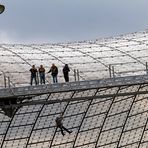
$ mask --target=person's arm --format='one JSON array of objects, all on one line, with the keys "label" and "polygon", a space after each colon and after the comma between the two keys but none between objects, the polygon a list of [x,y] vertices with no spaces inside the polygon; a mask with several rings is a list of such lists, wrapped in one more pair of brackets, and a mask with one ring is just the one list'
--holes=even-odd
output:
[{"label": "person's arm", "polygon": [[50,70],[46,73],[50,73],[51,72],[51,68]]}]

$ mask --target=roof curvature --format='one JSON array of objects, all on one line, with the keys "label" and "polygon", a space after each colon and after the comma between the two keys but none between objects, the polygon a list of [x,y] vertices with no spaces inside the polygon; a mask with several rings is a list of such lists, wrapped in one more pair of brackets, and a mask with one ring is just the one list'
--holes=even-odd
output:
[{"label": "roof curvature", "polygon": [[[27,104],[19,108],[11,118],[3,114],[2,109],[0,116],[0,147],[3,148],[57,148],[110,148],[119,148],[123,147],[128,148],[146,148],[148,144],[148,95],[147,91],[148,83],[139,83],[131,85],[115,85],[111,87],[106,82],[104,87],[94,87],[87,89],[75,89],[67,91],[63,89],[63,91],[54,91],[47,94],[43,94],[39,96],[33,97],[31,101],[42,101],[46,102],[56,100],[51,104]],[[30,78],[30,74],[29,70],[32,65],[36,65],[37,69],[42,63],[45,67],[47,73],[52,63],[55,63],[59,69],[59,76],[58,74],[59,83],[64,82],[62,71],[63,66],[65,63],[69,64],[70,70],[70,81],[75,81],[73,70],[79,70],[80,80],[106,79],[110,77],[110,73],[109,68],[111,68],[111,75],[113,68],[115,77],[124,76],[143,75],[147,74],[146,67],[148,59],[148,31],[144,31],[112,38],[109,38],[92,41],[86,41],[69,43],[45,44],[31,44],[27,45],[19,44],[1,44],[0,49],[0,63],[1,69],[5,74],[18,89],[24,86],[29,86]],[[60,129],[56,128],[55,120],[62,112],[64,119],[63,123],[66,128],[73,131],[71,134],[65,133],[65,137],[61,135]],[[0,75],[0,86],[1,88],[5,87],[3,75]],[[50,74],[46,74],[47,83],[53,83]],[[92,98],[93,99],[79,100],[70,101],[70,99],[79,98]],[[60,100],[68,99],[68,102],[55,102],[59,99]],[[137,93],[139,92],[146,92],[144,93]]]}]

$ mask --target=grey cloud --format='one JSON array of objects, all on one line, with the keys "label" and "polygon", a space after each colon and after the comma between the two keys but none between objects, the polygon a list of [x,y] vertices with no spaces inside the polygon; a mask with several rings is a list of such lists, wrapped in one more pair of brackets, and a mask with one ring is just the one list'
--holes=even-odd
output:
[{"label": "grey cloud", "polygon": [[[6,7],[6,11],[0,16],[0,33],[7,34],[7,35],[11,41],[24,42],[57,42],[78,40],[91,39],[109,36],[113,36],[125,33],[146,29],[148,25],[148,10],[147,8],[148,4],[147,0],[99,0],[47,0],[41,1],[37,0],[28,0],[22,1],[18,0],[8,1],[3,1]],[[1,38],[3,38],[1,34]]]}]

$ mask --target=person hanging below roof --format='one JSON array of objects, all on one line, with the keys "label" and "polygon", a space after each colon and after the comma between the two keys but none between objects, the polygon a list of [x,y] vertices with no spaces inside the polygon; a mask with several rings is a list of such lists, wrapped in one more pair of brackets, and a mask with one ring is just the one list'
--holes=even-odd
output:
[{"label": "person hanging below roof", "polygon": [[45,85],[45,69],[42,64],[41,66],[40,64],[39,72],[40,80],[40,84],[44,83]]},{"label": "person hanging below roof", "polygon": [[55,121],[56,123],[57,128],[60,128],[61,132],[61,133],[64,137],[65,133],[62,131],[64,130],[68,132],[69,134],[73,132],[71,131],[70,131],[66,128],[63,126],[63,121],[62,123],[63,119],[63,114],[62,114],[58,117],[57,117]]},{"label": "person hanging below roof", "polygon": [[31,74],[31,80],[30,84],[32,85],[33,79],[35,80],[35,84],[37,85],[37,68],[36,70],[35,66],[34,64],[30,70]]},{"label": "person hanging below roof", "polygon": [[48,73],[50,73],[50,71],[53,78],[53,83],[57,83],[58,82],[57,77],[58,73],[58,69],[56,65],[55,67],[55,63],[54,65],[53,63]]},{"label": "person hanging below roof", "polygon": [[64,69],[63,67],[63,71],[65,82],[69,82],[69,74],[70,68],[69,70],[68,64],[65,64]]}]

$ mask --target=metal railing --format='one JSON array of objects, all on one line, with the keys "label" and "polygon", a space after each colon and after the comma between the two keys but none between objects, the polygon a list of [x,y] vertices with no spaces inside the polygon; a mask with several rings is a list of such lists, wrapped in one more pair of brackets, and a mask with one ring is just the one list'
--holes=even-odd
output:
[{"label": "metal railing", "polygon": [[124,86],[138,85],[143,84],[148,84],[148,75],[139,75],[135,76],[120,77],[103,79],[96,80],[84,81],[80,81],[65,83],[59,83],[42,85],[28,86],[20,87],[16,87],[5,89],[0,89],[0,99],[15,97],[27,96],[31,96],[34,95],[34,96],[46,94],[57,92],[61,92],[85,90],[91,89],[102,88],[108,87],[108,88]]},{"label": "metal railing", "polygon": [[10,76],[8,76],[3,72],[1,72],[0,75],[1,79],[3,79],[3,84],[2,84],[4,88],[16,87],[15,86],[15,84],[11,82],[13,81],[10,80]]},{"label": "metal railing", "polygon": [[[19,83],[17,84],[16,82],[16,85],[13,81],[13,78],[11,77],[9,73],[0,72],[2,73],[0,73],[1,81],[3,83],[0,87],[0,89],[3,88],[12,88],[16,86],[19,87]],[[122,74],[122,72],[117,72],[115,68],[116,68],[115,65],[111,65],[111,63],[108,68],[108,78],[120,78]],[[82,72],[80,71],[78,70],[80,69],[74,69],[73,71],[73,75],[71,75],[69,76],[74,78],[73,79],[71,82],[74,81],[74,82],[81,81],[80,76]],[[141,70],[141,71],[147,75],[148,75],[148,62],[146,62],[145,66],[146,67]],[[28,83],[29,85],[30,79],[29,81],[24,83],[25,85],[22,85],[22,86],[26,86]],[[47,84],[51,84],[51,83],[47,78],[46,80]],[[37,79],[39,85],[39,76],[37,73]],[[30,73],[28,71],[27,75],[29,76]],[[62,78],[62,74],[60,77]],[[20,87],[21,85],[21,84],[20,82]]]}]

